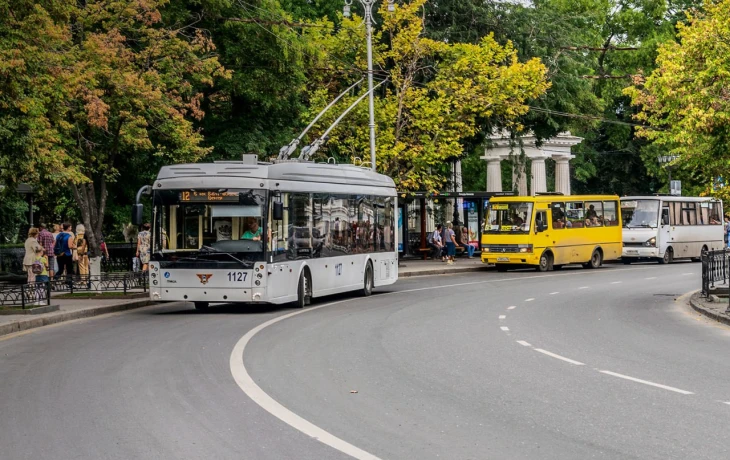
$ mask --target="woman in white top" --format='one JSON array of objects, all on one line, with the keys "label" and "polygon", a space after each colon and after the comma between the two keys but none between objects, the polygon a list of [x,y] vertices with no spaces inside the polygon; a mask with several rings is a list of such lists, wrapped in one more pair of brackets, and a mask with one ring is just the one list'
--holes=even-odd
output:
[{"label": "woman in white top", "polygon": [[29,229],[28,237],[24,243],[25,253],[23,263],[23,268],[27,273],[28,279],[28,283],[32,283],[35,282],[35,275],[32,270],[32,266],[36,256],[36,249],[42,247],[37,239],[39,232],[38,228],[33,227]]}]

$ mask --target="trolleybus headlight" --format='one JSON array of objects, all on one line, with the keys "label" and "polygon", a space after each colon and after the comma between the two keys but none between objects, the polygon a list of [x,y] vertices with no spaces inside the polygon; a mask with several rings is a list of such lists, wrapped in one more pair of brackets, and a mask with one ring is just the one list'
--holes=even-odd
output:
[{"label": "trolleybus headlight", "polygon": [[650,247],[655,247],[656,245],[656,238],[654,237],[650,238],[652,239],[647,240],[644,244],[645,246]]}]

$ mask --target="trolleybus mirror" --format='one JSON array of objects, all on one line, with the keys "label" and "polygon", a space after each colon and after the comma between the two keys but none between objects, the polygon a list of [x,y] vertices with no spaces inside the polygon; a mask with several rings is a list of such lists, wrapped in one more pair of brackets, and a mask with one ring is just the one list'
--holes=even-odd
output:
[{"label": "trolleybus mirror", "polygon": [[283,207],[283,203],[279,202],[274,202],[273,205],[272,215],[274,220],[283,220],[283,213],[284,209]]},{"label": "trolleybus mirror", "polygon": [[133,205],[132,206],[132,224],[138,226],[143,224],[144,217],[143,210],[143,205],[138,203]]}]

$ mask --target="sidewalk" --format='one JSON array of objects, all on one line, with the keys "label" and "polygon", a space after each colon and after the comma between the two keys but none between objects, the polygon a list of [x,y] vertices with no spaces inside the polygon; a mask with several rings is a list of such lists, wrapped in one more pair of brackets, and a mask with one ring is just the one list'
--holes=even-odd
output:
[{"label": "sidewalk", "polygon": [[456,259],[456,262],[452,265],[448,265],[444,262],[437,260],[430,260],[408,259],[399,261],[399,278],[403,278],[417,276],[446,274],[453,274],[469,272],[480,272],[490,270],[494,270],[494,266],[489,266],[482,263],[480,258],[476,257],[470,258],[461,257]]},{"label": "sidewalk", "polygon": [[700,292],[696,292],[690,296],[690,304],[695,311],[719,322],[730,325],[730,315],[726,311],[728,308],[728,297],[718,297],[712,294],[709,300],[701,296]]}]

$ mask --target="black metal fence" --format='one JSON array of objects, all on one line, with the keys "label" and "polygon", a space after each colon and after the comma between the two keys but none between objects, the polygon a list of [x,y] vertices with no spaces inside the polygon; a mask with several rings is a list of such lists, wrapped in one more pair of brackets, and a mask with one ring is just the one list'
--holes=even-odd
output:
[{"label": "black metal fence", "polygon": [[148,274],[141,272],[129,272],[127,273],[111,273],[98,276],[82,276],[64,277],[46,282],[15,285],[6,284],[0,285],[0,306],[19,306],[24,309],[36,305],[50,305],[51,293],[56,292],[66,293],[121,292],[125,295],[131,291],[141,291],[146,293],[148,289]]},{"label": "black metal fence", "polygon": [[34,306],[50,305],[52,282],[39,282],[20,285],[15,285],[0,287],[0,306],[19,306],[23,309]]},{"label": "black metal fence", "polygon": [[702,296],[709,297],[711,289],[715,289],[715,282],[729,287],[730,277],[730,249],[723,249],[711,251],[703,251],[701,256],[702,268]]},{"label": "black metal fence", "polygon": [[[128,272],[133,270],[133,260],[136,255],[136,243],[108,243],[107,248],[110,257],[103,256],[101,262],[101,271],[106,273],[115,272]],[[23,247],[11,247],[9,248],[0,248],[0,272],[12,274],[24,274],[23,269],[23,260],[25,251]]]}]

